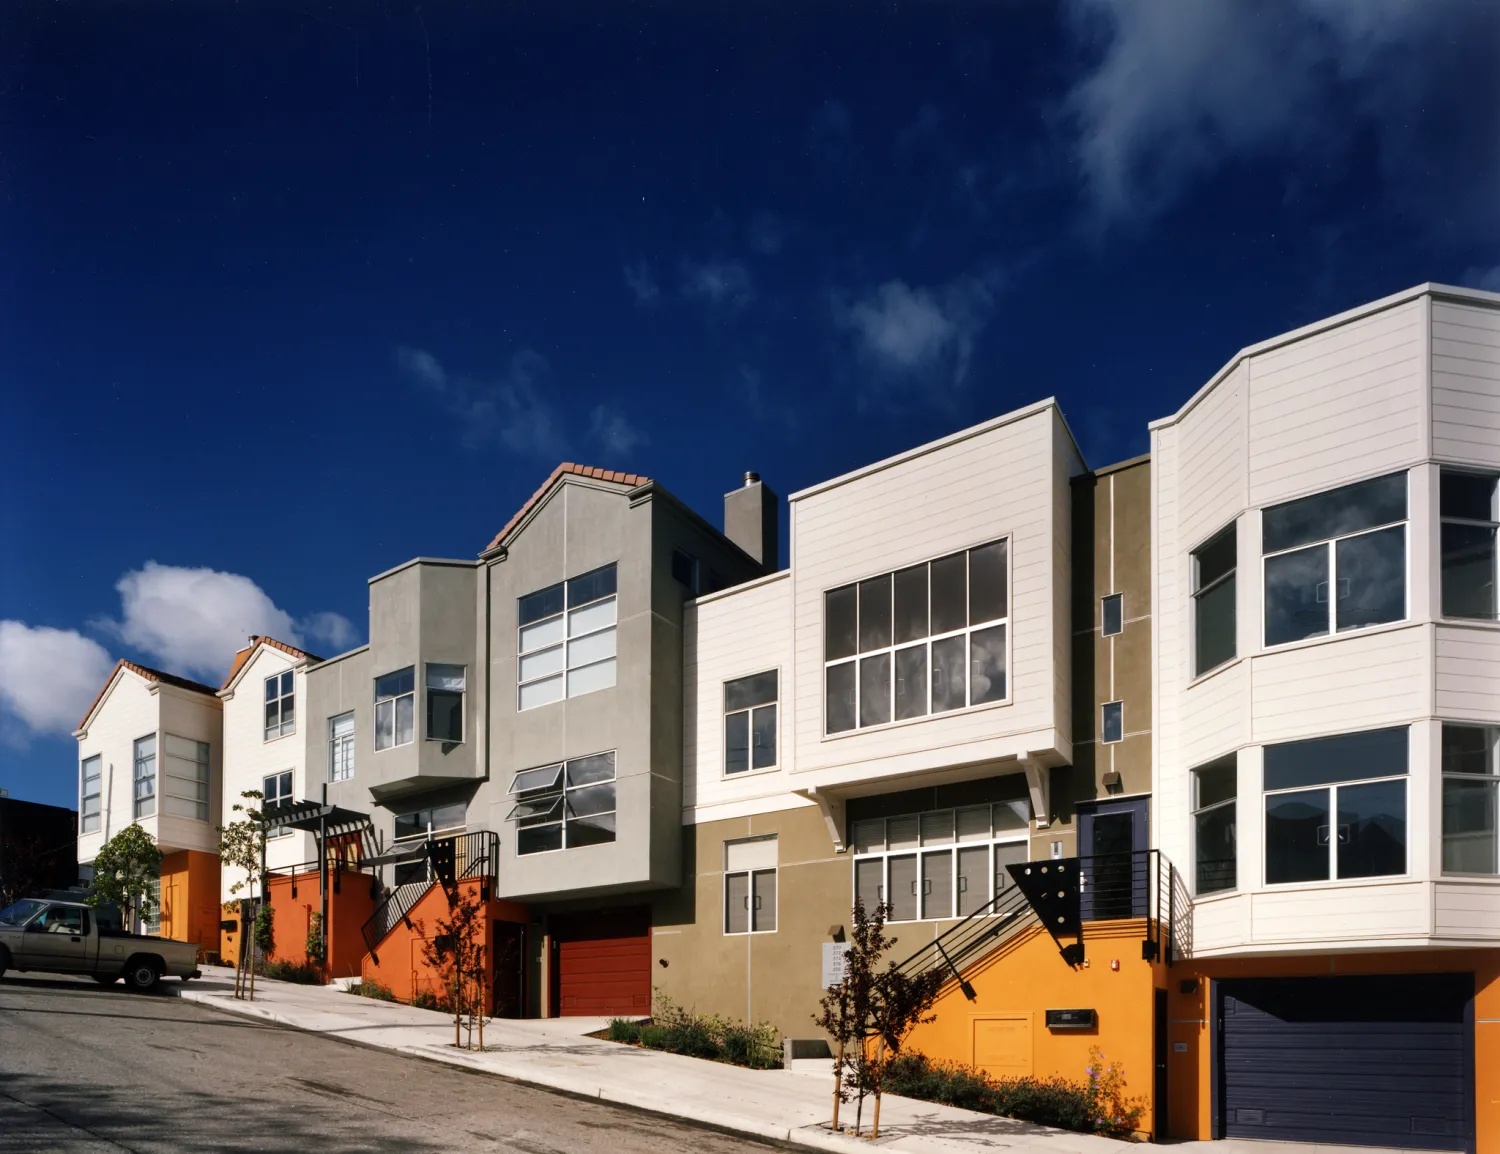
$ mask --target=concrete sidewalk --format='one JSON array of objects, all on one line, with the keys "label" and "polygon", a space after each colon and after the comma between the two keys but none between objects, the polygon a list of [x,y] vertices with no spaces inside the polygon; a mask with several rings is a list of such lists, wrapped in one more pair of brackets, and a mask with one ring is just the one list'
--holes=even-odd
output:
[{"label": "concrete sidewalk", "polygon": [[[188,1000],[231,1012],[476,1070],[559,1091],[637,1108],[729,1131],[820,1150],[846,1151],[869,1150],[871,1143],[827,1130],[831,1107],[831,1070],[823,1077],[792,1071],[760,1071],[608,1042],[585,1036],[607,1024],[604,1019],[489,1020],[485,1025],[485,1053],[454,1049],[452,1020],[435,1012],[362,998],[339,989],[257,980],[255,1003],[235,1000],[232,970],[204,966],[205,978],[189,983],[166,982],[161,988]],[[882,1105],[880,1148],[893,1151],[1010,1152],[1014,1154],[1114,1154],[1130,1144],[888,1095]],[[852,1106],[841,1117],[852,1122]]]}]

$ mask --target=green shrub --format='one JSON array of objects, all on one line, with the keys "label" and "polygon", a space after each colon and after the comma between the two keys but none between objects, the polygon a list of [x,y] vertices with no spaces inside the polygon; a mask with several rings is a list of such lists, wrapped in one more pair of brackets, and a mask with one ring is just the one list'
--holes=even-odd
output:
[{"label": "green shrub", "polygon": [[414,994],[410,1003],[413,1007],[440,1011],[446,1013],[452,1013],[452,1007],[448,998],[431,990],[421,989]]},{"label": "green shrub", "polygon": [[377,981],[371,980],[364,980],[349,987],[350,993],[380,1001],[393,1002],[398,1001],[390,988]]},{"label": "green shrub", "polygon": [[324,981],[321,968],[306,962],[275,961],[264,964],[260,972],[266,978],[300,984],[321,985]]},{"label": "green shrub", "polygon": [[619,1018],[611,1018],[608,1024],[606,1036],[609,1041],[631,1044],[639,1042],[641,1031],[641,1024],[634,1020]]},{"label": "green shrub", "polygon": [[781,1039],[775,1028],[766,1022],[751,1026],[714,1015],[699,1015],[683,1008],[658,991],[654,1016],[647,1024],[624,1019],[611,1019],[605,1034],[608,1039],[710,1060],[716,1060],[757,1069],[781,1068],[782,1060]]},{"label": "green shrub", "polygon": [[657,1049],[667,1049],[665,1042],[667,1035],[667,1029],[661,1026],[651,1025],[645,1025],[639,1030],[638,1037],[639,1044],[648,1048]]}]

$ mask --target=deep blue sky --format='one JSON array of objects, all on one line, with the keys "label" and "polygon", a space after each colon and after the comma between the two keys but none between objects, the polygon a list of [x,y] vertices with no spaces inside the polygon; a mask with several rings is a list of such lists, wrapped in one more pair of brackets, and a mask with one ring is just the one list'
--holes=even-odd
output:
[{"label": "deep blue sky", "polygon": [[1047,395],[1058,395],[1092,465],[1145,451],[1147,421],[1172,411],[1240,346],[1427,279],[1500,287],[1500,9],[1476,0],[1289,0],[1268,20],[1258,4],[1164,5],[1152,0],[1073,0],[1069,3],[448,3],[60,4],[24,1],[0,12],[0,728],[0,784],[17,796],[75,805],[76,744],[66,735],[116,656],[218,681],[238,638],[255,628],[293,635],[326,652],[364,639],[367,577],[413,555],[473,556],[561,458],[651,474],[717,523],[722,493],[753,467],[781,494]]}]

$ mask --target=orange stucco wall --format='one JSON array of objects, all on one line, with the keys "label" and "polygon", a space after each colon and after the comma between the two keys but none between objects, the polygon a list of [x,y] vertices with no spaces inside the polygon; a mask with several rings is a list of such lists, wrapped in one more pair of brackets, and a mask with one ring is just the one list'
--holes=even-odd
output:
[{"label": "orange stucco wall", "polygon": [[160,870],[162,908],[160,933],[162,937],[197,943],[202,961],[204,955],[218,951],[220,945],[219,908],[220,867],[217,856],[199,851],[177,851],[162,858]]},{"label": "orange stucco wall", "polygon": [[[935,1009],[936,1021],[915,1028],[908,1044],[934,1058],[978,1066],[997,1078],[1058,1075],[1083,1082],[1091,1048],[1098,1045],[1107,1060],[1123,1065],[1128,1098],[1143,1100],[1142,1129],[1151,1127],[1152,1100],[1154,988],[1165,983],[1166,967],[1141,960],[1141,944],[1147,930],[1143,920],[1086,926],[1087,966],[1075,969],[1065,964],[1053,939],[1039,926],[1025,930],[964,973],[977,997],[969,1002],[955,982],[945,989]],[[1046,1009],[1093,1008],[1099,1025],[1093,1030],[1049,1030],[1044,1022]]]},{"label": "orange stucco wall", "polygon": [[[424,944],[436,930],[437,921],[448,916],[448,903],[443,889],[435,884],[412,909],[403,923],[397,925],[378,945],[374,952],[364,955],[362,978],[386,986],[398,1000],[408,1002],[420,991],[436,994],[441,991],[441,980],[424,958]],[[528,920],[527,908],[514,902],[493,899],[484,904],[485,957],[494,958],[494,922],[499,921],[524,922]],[[471,892],[481,889],[480,881],[471,879],[458,882],[460,887]],[[486,1011],[490,1010],[491,991],[486,983]]]},{"label": "orange stucco wall", "polygon": [[[333,871],[330,876],[327,939],[327,977],[350,977],[359,975],[365,950],[361,931],[364,923],[374,911],[374,902],[370,895],[370,875],[348,871]],[[273,917],[275,948],[267,960],[301,964],[307,961],[306,946],[313,915],[322,909],[319,875],[311,871],[294,876],[275,876],[270,879],[268,888]]]},{"label": "orange stucco wall", "polygon": [[[1420,951],[1237,958],[1180,963],[1169,971],[1169,1041],[1187,1046],[1185,1052],[1169,1052],[1168,1114],[1171,1138],[1211,1138],[1211,982],[1217,979],[1343,975],[1472,972],[1475,976],[1475,1083],[1477,1154],[1500,1154],[1500,949],[1463,951]],[[1181,990],[1181,980],[1197,978],[1197,988],[1188,994]]]}]

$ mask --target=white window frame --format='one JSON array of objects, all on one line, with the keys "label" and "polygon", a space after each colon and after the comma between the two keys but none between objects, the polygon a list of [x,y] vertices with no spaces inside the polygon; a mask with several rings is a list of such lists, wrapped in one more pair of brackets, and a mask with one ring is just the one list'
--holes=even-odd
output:
[{"label": "white window frame", "polygon": [[[372,739],[375,752],[397,748],[414,743],[418,724],[415,707],[416,665],[395,668],[373,679],[372,688],[375,695],[372,716]],[[412,675],[412,690],[384,697],[379,696],[379,681],[409,671]],[[399,712],[399,701],[411,699],[412,725],[412,736],[405,741],[398,740],[397,719]],[[380,745],[379,728],[379,718],[382,706],[388,706],[391,714],[391,744]]]},{"label": "white window frame", "polygon": [[[1117,592],[1102,596],[1100,602],[1100,629],[1101,637],[1114,637],[1122,634],[1125,621],[1125,612],[1123,602],[1123,593]],[[1113,630],[1107,629],[1107,619],[1106,606],[1111,601],[1119,603],[1119,628]]]},{"label": "white window frame", "polygon": [[[721,929],[723,936],[741,937],[776,933],[780,927],[779,906],[780,890],[779,867],[779,838],[775,835],[734,839],[724,842],[724,873],[722,887],[722,906]],[[770,843],[778,864],[769,866],[764,865],[732,870],[729,867],[730,847],[747,843]],[[729,923],[730,881],[738,877],[746,878],[747,928],[743,930],[730,930]],[[754,904],[756,899],[755,880],[770,874],[774,878],[775,900],[771,912],[771,928],[756,928],[761,907]]]},{"label": "white window frame", "polygon": [[[1123,741],[1126,735],[1124,712],[1124,704],[1122,700],[1101,703],[1099,739],[1101,745],[1108,745],[1117,744]],[[1118,708],[1120,719],[1119,736],[1112,739],[1107,736],[1107,711],[1113,708]]]},{"label": "white window frame", "polygon": [[[609,750],[524,769],[514,774],[507,795],[516,801],[506,819],[516,833],[515,856],[537,857],[595,846],[615,844],[619,837],[618,823],[620,778],[617,751]],[[557,823],[561,828],[560,846],[555,849],[537,849],[522,853],[519,847],[521,826],[518,811],[522,805],[539,805],[545,803],[555,804],[557,811]],[[604,784],[614,786],[614,809],[573,817],[569,815],[568,798],[570,794]],[[585,818],[599,818],[613,815],[616,819],[615,837],[606,841],[590,842],[580,846],[569,845],[568,830],[573,821]],[[613,775],[610,779],[576,785],[568,784],[568,768],[573,763],[604,755],[611,756]],[[554,769],[557,771],[551,785],[518,790],[521,775]],[[555,824],[548,821],[535,823],[539,826]]]},{"label": "white window frame", "polygon": [[[351,710],[328,718],[329,734],[329,781],[336,782],[353,779],[355,768],[355,744],[356,728],[355,711]],[[347,719],[349,723],[349,729],[347,734],[341,736],[336,734],[334,725]],[[343,758],[341,765],[341,754],[347,754]]]},{"label": "white window frame", "polygon": [[[462,820],[439,826],[429,820],[424,827],[415,833],[396,836],[393,831],[392,844],[405,844],[445,835],[455,835],[467,829],[467,805],[463,804],[464,816]],[[464,803],[447,803],[440,805],[429,805],[397,815],[401,817],[408,816],[413,813],[419,815],[425,812],[435,814],[439,810]]]},{"label": "white window frame", "polygon": [[[158,810],[156,783],[160,750],[159,734],[153,732],[134,740],[132,748],[132,809],[133,821],[155,816]],[[152,751],[148,758],[141,755],[141,744],[147,741],[152,742]],[[141,812],[145,801],[150,801],[150,812]],[[143,776],[142,768],[149,760],[150,772]],[[141,784],[149,784],[149,791],[142,793]]]},{"label": "white window frame", "polygon": [[[923,878],[922,859],[930,853],[950,853],[952,911],[947,917],[922,917],[923,892],[917,893],[917,917],[910,919],[891,919],[891,924],[928,921],[958,921],[974,915],[958,913],[960,888],[959,850],[987,847],[986,894],[977,907],[981,909],[995,900],[995,847],[1025,845],[1029,861],[1031,811],[1029,799],[1016,798],[1009,801],[947,808],[866,820],[886,822],[882,840],[886,848],[862,853],[857,851],[852,822],[849,833],[852,866],[851,877],[851,906],[860,900],[857,887],[859,863],[881,859],[881,880],[878,901],[887,901],[890,890],[890,858],[916,857],[916,883],[920,887]],[[958,840],[957,816],[960,811],[975,809],[985,804],[991,807],[991,834],[984,839]],[[889,822],[894,821],[915,819],[918,824],[918,843],[916,847],[889,849]],[[950,814],[953,833],[949,840],[927,843],[921,833],[922,817]],[[1027,816],[1022,828],[995,834],[994,811],[998,806],[1013,809],[1018,804],[1024,806]]]},{"label": "white window frame", "polygon": [[[1488,774],[1474,774],[1449,771],[1439,763],[1439,770],[1442,781],[1439,798],[1439,810],[1436,834],[1439,847],[1439,876],[1475,879],[1500,879],[1500,845],[1497,845],[1495,866],[1492,870],[1480,872],[1449,870],[1442,865],[1445,836],[1442,826],[1442,814],[1446,804],[1446,784],[1450,781],[1488,785],[1496,796],[1492,802],[1492,814],[1500,819],[1500,763],[1500,741],[1492,738],[1489,753],[1491,768]],[[1439,726],[1487,730],[1493,736],[1498,728],[1495,724],[1444,719]],[[1500,828],[1495,834],[1500,841]]]},{"label": "white window frame", "polygon": [[[1438,562],[1439,573],[1438,588],[1439,614],[1443,620],[1468,622],[1500,620],[1500,519],[1483,521],[1439,513]],[[1443,605],[1443,563],[1441,538],[1442,526],[1448,524],[1469,527],[1489,529],[1496,532],[1497,540],[1495,569],[1491,578],[1495,591],[1495,613],[1487,617],[1450,616]],[[1443,466],[1439,466],[1439,507],[1441,511],[1441,487],[1443,474],[1456,474],[1496,481],[1500,486],[1500,477],[1493,471]]]},{"label": "white window frame", "polygon": [[[263,682],[263,699],[267,712],[264,718],[263,742],[268,742],[296,733],[295,682],[295,673],[289,669],[267,676]],[[276,707],[277,720],[274,726],[269,719],[269,708]],[[283,688],[283,682],[290,682],[290,691]]]},{"label": "white window frame", "polygon": [[[1015,691],[1013,654],[1014,548],[1013,534],[1005,534],[953,549],[892,569],[884,570],[823,589],[820,616],[823,676],[820,685],[821,741],[841,740],[853,736],[1013,704]],[[965,608],[967,613],[970,595],[968,553],[1000,542],[1005,544],[1006,600],[1005,615],[913,641],[895,641],[894,580],[897,573],[963,553],[965,557]],[[887,576],[892,581],[892,637],[890,645],[867,651],[856,650],[855,654],[831,660],[827,659],[827,594]],[[976,704],[972,702],[972,657],[970,639],[971,634],[1004,625],[1006,693],[1003,697]],[[935,643],[958,637],[964,637],[965,705],[940,712],[932,711],[932,648]],[[910,718],[895,718],[896,654],[921,646],[926,648],[926,713]],[[884,654],[890,658],[890,721],[860,725],[861,699],[860,662]],[[828,671],[843,664],[854,666],[854,727],[835,732],[828,731]],[[929,567],[928,582],[929,625],[931,620],[931,573]],[[856,599],[856,632],[858,627],[858,603]]]},{"label": "white window frame", "polygon": [[[1188,773],[1190,796],[1189,814],[1192,845],[1191,859],[1192,877],[1192,890],[1195,896],[1214,897],[1239,892],[1238,833],[1238,754],[1231,754],[1193,766]],[[1201,816],[1213,813],[1228,807],[1235,807],[1234,817],[1236,836],[1235,884],[1210,890],[1199,890],[1197,845],[1199,821]],[[1206,805],[1200,805],[1200,772],[1208,770],[1231,768],[1235,776],[1235,791],[1229,798]]]},{"label": "white window frame", "polygon": [[[102,823],[102,786],[103,774],[102,755],[94,754],[81,760],[80,812],[80,833],[90,833],[99,831]],[[91,799],[96,804],[91,814],[88,804]],[[91,775],[89,771],[92,762],[96,771]],[[93,786],[93,793],[89,792],[91,781]]]},{"label": "white window frame", "polygon": [[[734,710],[724,709],[721,727],[721,737],[723,744],[723,755],[720,760],[721,777],[726,780],[738,780],[758,774],[775,772],[778,768],[782,742],[780,729],[781,721],[779,706],[782,682],[782,673],[779,666],[725,679],[721,692],[721,704],[729,684],[770,673],[775,673],[777,681],[777,691],[775,697],[769,702]],[[754,766],[754,753],[755,715],[767,709],[771,710],[775,718],[773,729],[777,754],[770,765],[759,767]],[[730,717],[747,714],[748,735],[750,742],[748,748],[749,762],[746,769],[732,772],[728,769],[729,727]]]},{"label": "white window frame", "polygon": [[[211,749],[209,743],[169,733],[162,733],[159,753],[162,776],[162,801],[169,812],[171,801],[192,802],[196,815],[172,814],[168,815],[208,823],[211,803]],[[173,741],[190,743],[194,748],[194,760],[190,762],[185,758],[171,752],[168,746]],[[174,772],[174,765],[190,764],[194,771],[192,776]],[[191,783],[192,795],[187,795],[185,783]]]},{"label": "white window frame", "polygon": [[[293,770],[283,770],[271,774],[263,775],[262,787],[262,810],[273,803],[293,800],[295,796],[295,778]],[[291,836],[295,831],[285,826],[278,830],[267,834],[267,839],[272,840]],[[279,789],[279,783],[283,778],[287,783],[287,791],[283,799]],[[270,782],[278,782],[278,789],[275,798],[267,787]]]},{"label": "white window frame", "polygon": [[[559,583],[563,590],[563,607],[560,612],[517,626],[516,642],[517,658],[517,712],[533,709],[616,686],[618,673],[618,562],[612,562],[576,575]],[[571,600],[573,582],[605,569],[615,570],[615,592],[575,604]],[[603,638],[607,633],[615,639],[610,654],[576,664],[572,663],[574,644],[593,638]],[[590,628],[576,634],[571,631],[575,613],[611,604],[614,610],[608,623]],[[573,692],[573,675],[581,670],[598,669],[610,663],[614,674],[608,684]],[[557,668],[530,678],[522,678],[523,660],[561,650],[563,663]],[[556,641],[524,648],[523,633],[554,621],[562,623],[561,637]],[[560,681],[561,691],[559,696],[527,705],[522,704],[525,690],[554,679]],[[555,587],[549,586],[525,595],[529,597]]]},{"label": "white window frame", "polygon": [[[1271,508],[1396,475],[1402,476],[1406,498],[1406,514],[1403,518],[1328,538],[1310,541],[1268,553],[1261,548],[1260,646],[1262,651],[1274,651],[1358,634],[1367,630],[1391,627],[1411,620],[1411,553],[1412,547],[1410,470],[1400,470],[1395,473],[1385,473],[1335,486],[1283,502],[1276,502]],[[1386,531],[1397,526],[1403,527],[1403,611],[1401,616],[1390,621],[1339,629],[1337,623],[1338,582],[1337,545],[1342,542]],[[1323,632],[1285,642],[1267,643],[1266,632],[1269,616],[1267,570],[1269,561],[1300,552],[1307,552],[1321,547],[1327,550],[1328,568],[1327,628]]]},{"label": "white window frame", "polygon": [[[1190,681],[1205,677],[1237,660],[1239,656],[1239,585],[1238,580],[1239,558],[1238,517],[1208,536],[1188,551],[1191,609],[1189,627],[1192,643],[1188,656]],[[1200,598],[1218,589],[1228,582],[1235,582],[1235,598],[1232,604],[1234,613],[1233,652],[1217,664],[1199,670],[1198,602]],[[1235,542],[1235,565],[1205,585],[1200,580],[1200,555],[1227,535]]]},{"label": "white window frame", "polygon": [[[424,662],[424,727],[426,740],[460,744],[467,740],[467,665],[460,663],[434,662]],[[441,693],[456,693],[459,697],[460,733],[458,738],[436,737],[431,733],[431,696],[434,691]],[[440,686],[435,687],[430,683],[433,676],[432,671],[435,667],[441,669],[456,669],[460,671],[464,687],[456,691]]]}]

